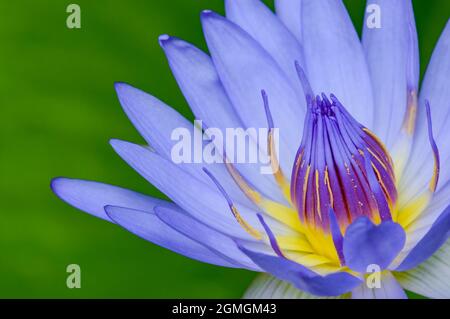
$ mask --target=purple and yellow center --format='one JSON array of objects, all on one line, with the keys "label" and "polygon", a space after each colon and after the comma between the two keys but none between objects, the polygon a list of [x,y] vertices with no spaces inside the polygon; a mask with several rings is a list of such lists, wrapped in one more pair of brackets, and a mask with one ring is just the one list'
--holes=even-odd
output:
[{"label": "purple and yellow center", "polygon": [[[363,216],[378,224],[384,221],[393,221],[399,223],[407,233],[410,224],[425,208],[436,188],[439,172],[439,154],[433,139],[429,106],[426,102],[429,130],[429,138],[434,154],[434,173],[429,188],[406,205],[402,204],[402,194],[399,194],[397,180],[402,173],[408,153],[407,147],[412,141],[417,105],[417,98],[408,98],[404,121],[403,130],[399,138],[398,154],[393,159],[381,141],[368,129],[356,121],[333,94],[314,96],[302,69],[296,64],[297,69],[306,97],[308,108],[302,137],[289,180],[281,169],[275,149],[273,135],[274,125],[270,111],[268,97],[262,90],[262,97],[269,128],[267,147],[275,179],[286,199],[287,204],[280,203],[267,198],[252,187],[224,155],[227,169],[236,183],[252,202],[259,207],[258,219],[262,227],[251,225],[241,216],[236,207],[217,180],[209,172],[205,170],[227,200],[231,211],[236,220],[251,236],[270,245],[277,256],[292,260],[323,274],[339,270],[348,271],[343,253],[343,242],[346,229],[357,219]],[[279,232],[272,231],[270,224],[282,223],[287,231]],[[415,91],[411,89],[407,97],[416,97]]]}]

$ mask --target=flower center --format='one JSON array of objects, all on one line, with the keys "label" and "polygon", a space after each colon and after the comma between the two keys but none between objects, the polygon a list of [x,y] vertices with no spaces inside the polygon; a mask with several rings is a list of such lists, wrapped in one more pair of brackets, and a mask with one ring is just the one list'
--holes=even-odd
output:
[{"label": "flower center", "polygon": [[[302,68],[297,62],[295,64],[308,106],[302,140],[295,159],[290,182],[279,166],[278,157],[272,136],[274,125],[270,110],[268,97],[265,91],[261,91],[269,129],[267,148],[275,179],[290,205],[274,201],[253,187],[227,159],[224,151],[224,162],[232,178],[243,192],[258,208],[257,216],[263,228],[255,228],[255,223],[250,223],[243,218],[225,190],[211,173],[204,169],[227,201],[233,215],[241,226],[255,239],[264,241],[272,247],[275,255],[292,260],[324,274],[346,266],[343,251],[343,238],[346,228],[359,217],[366,216],[375,223],[387,220],[398,222],[404,228],[422,212],[437,186],[440,163],[438,150],[432,134],[430,105],[426,100],[429,138],[434,156],[434,173],[428,189],[417,199],[403,206],[397,192],[393,160],[383,144],[371,131],[356,121],[334,95],[327,96],[323,94],[314,98],[314,94]],[[412,108],[408,104],[405,123],[413,124],[417,100],[413,99]],[[271,223],[277,222],[288,226],[289,230],[274,233],[265,219]],[[407,125],[408,139],[412,136],[413,126]]]},{"label": "flower center", "polygon": [[302,141],[297,154],[291,180],[291,199],[298,212],[301,221],[309,227],[320,228],[324,230],[330,230],[330,221],[329,210],[333,210],[340,228],[343,230],[357,218],[365,215],[375,222],[392,219],[391,212],[397,198],[393,165],[389,154],[377,137],[353,118],[333,94],[329,98],[323,95],[308,99],[308,109]]}]

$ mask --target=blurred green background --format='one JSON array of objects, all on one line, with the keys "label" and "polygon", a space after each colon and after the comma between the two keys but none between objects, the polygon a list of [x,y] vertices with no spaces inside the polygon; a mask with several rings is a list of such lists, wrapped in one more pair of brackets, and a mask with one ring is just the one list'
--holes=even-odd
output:
[{"label": "blurred green background", "polygon": [[[67,29],[66,22],[68,1],[0,1],[0,93],[0,293],[0,297],[106,297],[155,298],[240,297],[255,275],[251,272],[214,267],[185,258],[140,239],[120,228],[80,212],[59,200],[50,191],[49,184],[52,177],[65,176],[96,180],[118,185],[156,196],[163,196],[122,161],[109,146],[108,140],[113,137],[138,142],[143,141],[121,110],[113,88],[114,81],[125,81],[155,95],[191,119],[192,115],[171,74],[157,40],[158,35],[165,33],[181,37],[205,49],[199,18],[201,9],[212,9],[223,14],[222,0],[121,1],[91,0],[73,1],[81,6],[82,29]],[[450,13],[450,2],[439,0],[416,0],[414,2],[421,47],[422,73]],[[66,266],[72,263],[80,264],[82,271],[82,289],[66,288]],[[357,26],[361,28],[365,2],[360,0],[345,1]]]}]

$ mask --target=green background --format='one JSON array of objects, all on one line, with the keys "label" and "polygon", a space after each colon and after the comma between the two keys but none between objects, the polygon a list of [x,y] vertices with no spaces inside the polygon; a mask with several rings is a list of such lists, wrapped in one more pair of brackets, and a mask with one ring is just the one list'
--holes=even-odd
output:
[{"label": "green background", "polygon": [[[122,112],[113,88],[114,81],[125,81],[155,95],[191,119],[192,115],[171,74],[157,40],[158,35],[165,33],[181,37],[205,49],[199,18],[201,9],[212,9],[223,14],[222,0],[121,1],[89,0],[73,1],[81,6],[82,29],[66,28],[66,1],[22,1],[0,1],[0,110],[0,297],[134,297],[240,297],[255,275],[251,272],[214,267],[178,255],[140,239],[118,227],[80,212],[59,200],[50,191],[49,184],[52,177],[65,176],[96,180],[118,185],[157,196],[163,195],[126,165],[111,149],[107,141],[113,137],[138,142],[143,141]],[[439,0],[419,0],[414,2],[421,47],[422,73],[450,13],[450,2]],[[72,263],[80,264],[82,271],[82,289],[66,288],[66,266]],[[350,0],[346,3],[359,30],[362,24],[364,1]]]}]

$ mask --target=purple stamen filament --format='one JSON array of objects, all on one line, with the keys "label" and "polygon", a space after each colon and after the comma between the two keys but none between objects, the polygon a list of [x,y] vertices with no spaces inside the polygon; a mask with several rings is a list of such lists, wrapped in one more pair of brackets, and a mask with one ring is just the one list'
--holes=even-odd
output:
[{"label": "purple stamen filament", "polygon": [[375,221],[391,219],[391,209],[397,197],[392,162],[389,155],[379,141],[365,128],[352,118],[335,96],[331,95],[330,99],[323,93],[314,100],[310,99],[302,142],[298,152],[291,180],[291,192],[292,200],[298,211],[300,219],[310,226],[316,228],[321,228],[329,232],[331,228],[328,211],[331,207],[334,211],[334,215],[339,225],[343,229],[359,216],[367,216]]}]

